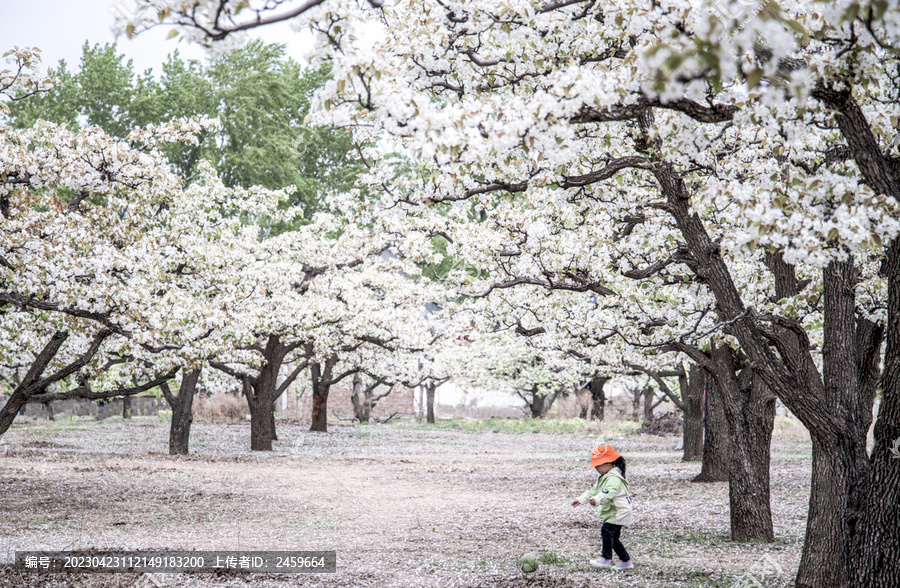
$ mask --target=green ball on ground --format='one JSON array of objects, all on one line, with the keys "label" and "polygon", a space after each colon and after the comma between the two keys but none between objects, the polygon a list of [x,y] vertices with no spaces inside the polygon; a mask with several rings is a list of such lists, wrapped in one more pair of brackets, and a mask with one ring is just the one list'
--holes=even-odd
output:
[{"label": "green ball on ground", "polygon": [[527,554],[520,558],[518,563],[521,570],[526,573],[531,573],[537,570],[539,565],[536,557],[532,554]]}]

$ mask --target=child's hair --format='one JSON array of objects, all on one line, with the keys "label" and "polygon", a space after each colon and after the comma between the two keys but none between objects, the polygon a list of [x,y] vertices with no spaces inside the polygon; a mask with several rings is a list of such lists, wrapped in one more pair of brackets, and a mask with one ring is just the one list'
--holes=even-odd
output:
[{"label": "child's hair", "polygon": [[626,465],[624,457],[620,456],[611,464],[620,470],[623,478],[626,477]]}]

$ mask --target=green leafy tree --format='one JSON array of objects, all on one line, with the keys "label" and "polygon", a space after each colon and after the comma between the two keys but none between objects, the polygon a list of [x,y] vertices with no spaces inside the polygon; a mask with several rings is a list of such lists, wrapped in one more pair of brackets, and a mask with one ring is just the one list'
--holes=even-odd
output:
[{"label": "green leafy tree", "polygon": [[56,83],[47,90],[19,100],[8,103],[9,114],[5,115],[9,123],[18,128],[32,127],[37,120],[42,119],[68,125],[74,129],[78,127],[77,119],[79,115],[79,99],[74,95],[74,91],[77,87],[76,75],[69,71],[66,60],[61,60],[57,68],[53,69],[49,72],[56,79]]},{"label": "green leafy tree", "polygon": [[329,78],[329,68],[308,69],[286,56],[284,46],[253,41],[239,49],[205,61],[183,60],[177,51],[169,56],[157,81],[150,70],[136,76],[131,61],[118,52],[115,44],[85,44],[79,69],[71,73],[63,60],[54,73],[59,81],[50,92],[17,101],[10,106],[9,123],[20,128],[32,126],[39,118],[76,127],[98,125],[112,136],[123,137],[136,126],[166,122],[176,118],[205,116],[221,120],[221,129],[201,135],[199,145],[168,145],[163,148],[174,169],[191,181],[196,177],[200,160],[211,161],[228,187],[260,185],[275,190],[292,184],[298,187],[293,204],[301,204],[308,215],[318,209],[322,196],[330,191],[348,191],[360,170],[348,132],[304,125],[313,92]]}]

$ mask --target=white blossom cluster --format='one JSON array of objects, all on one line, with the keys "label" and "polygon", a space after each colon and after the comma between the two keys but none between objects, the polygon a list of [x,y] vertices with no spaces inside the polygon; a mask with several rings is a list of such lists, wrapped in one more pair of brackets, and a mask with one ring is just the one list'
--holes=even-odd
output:
[{"label": "white blossom cluster", "polygon": [[[730,22],[716,17],[714,3],[679,1],[646,3],[501,1],[397,1],[376,12],[385,25],[384,38],[369,50],[350,34],[374,13],[366,3],[323,3],[310,18],[324,54],[334,57],[334,80],[319,94],[317,122],[353,127],[371,165],[366,181],[381,194],[382,209],[374,214],[388,231],[404,235],[403,251],[432,264],[444,257],[431,246],[435,234],[447,238],[446,254],[467,262],[449,278],[467,295],[487,291],[501,308],[509,294],[499,295],[506,284],[568,290],[599,300],[591,312],[574,313],[570,294],[562,298],[555,313],[540,311],[543,326],[566,324],[565,337],[601,339],[609,331],[638,350],[673,342],[703,343],[697,335],[722,333],[708,288],[695,280],[677,227],[665,209],[652,172],[659,158],[681,173],[695,209],[719,244],[746,304],[762,316],[774,313],[800,319],[810,330],[814,344],[820,339],[821,271],[833,259],[856,258],[863,271],[858,287],[861,306],[882,319],[885,285],[876,270],[882,246],[900,233],[898,203],[864,184],[854,162],[835,147],[840,134],[833,115],[810,95],[816,80],[827,82],[852,69],[860,82],[854,95],[886,148],[900,131],[896,60],[879,58],[900,37],[900,15],[882,4],[791,2]],[[797,296],[778,299],[763,257],[777,250],[807,285]],[[416,163],[411,173],[400,177],[384,161],[385,146],[397,146]],[[532,287],[528,301],[511,306],[515,325],[547,305]],[[640,129],[628,110],[653,105],[653,120]],[[859,31],[858,10],[871,10],[870,30]],[[624,351],[617,345],[606,345],[605,361],[612,364]],[[852,52],[834,40],[852,38]]]},{"label": "white blossom cluster", "polygon": [[[217,123],[206,120],[180,120],[133,131],[123,142],[94,127],[78,132],[42,121],[27,129],[0,128],[0,199],[4,217],[0,233],[0,278],[3,312],[0,316],[0,362],[12,380],[29,370],[55,332],[68,337],[48,368],[59,372],[83,358],[90,360],[51,388],[58,393],[89,381],[94,392],[186,367],[199,367],[209,360],[257,368],[266,360],[259,352],[260,341],[275,335],[296,344],[295,361],[340,357],[340,368],[354,368],[410,382],[421,376],[423,365],[418,356],[437,338],[424,315],[427,302],[444,302],[446,295],[436,284],[416,278],[419,267],[390,253],[387,237],[352,221],[351,213],[321,213],[292,229],[271,237],[261,223],[293,226],[300,209],[284,206],[292,189],[226,188],[210,165],[202,164],[197,182],[186,186],[156,149],[165,142],[194,142],[196,133]],[[92,340],[100,344],[99,353],[90,353]]]},{"label": "white blossom cluster", "polygon": [[[319,57],[332,61],[333,80],[318,94],[316,122],[352,128],[370,172],[362,179],[380,199],[358,214],[398,239],[402,254],[432,265],[453,261],[447,280],[491,313],[508,313],[507,326],[556,338],[549,348],[574,348],[587,342],[608,353],[591,361],[610,364],[629,349],[662,350],[677,344],[703,345],[708,336],[724,337],[710,289],[696,274],[696,262],[660,191],[659,177],[676,177],[723,257],[746,305],[759,317],[778,315],[801,321],[814,345],[821,339],[822,271],[832,260],[856,259],[861,272],[856,288],[862,310],[882,319],[885,285],[876,271],[884,245],[899,234],[897,202],[868,186],[841,143],[840,123],[813,93],[844,90],[842,79],[853,79],[853,96],[889,156],[900,130],[896,58],[886,58],[900,37],[900,14],[886,2],[796,0],[750,8],[743,3],[682,0],[649,3],[534,0],[398,0],[392,3],[345,0],[282,4],[205,0],[198,2],[146,2],[156,22],[172,24],[205,40],[220,39],[267,22],[292,18],[317,33]],[[775,253],[792,266],[802,287],[797,295],[778,295],[765,256]],[[397,150],[413,161],[410,172],[399,175],[384,154]],[[373,45],[361,31],[377,21],[383,36]],[[513,288],[527,287],[527,301],[514,300]],[[437,237],[446,241],[442,250],[434,248]]]}]

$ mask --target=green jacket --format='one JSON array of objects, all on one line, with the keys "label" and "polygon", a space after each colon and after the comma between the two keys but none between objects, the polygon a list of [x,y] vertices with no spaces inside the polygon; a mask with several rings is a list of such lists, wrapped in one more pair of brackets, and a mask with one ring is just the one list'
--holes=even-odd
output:
[{"label": "green jacket", "polygon": [[593,487],[577,498],[579,503],[587,503],[591,497],[596,497],[596,510],[602,522],[626,526],[633,523],[633,516],[630,495],[628,489],[628,483],[618,468],[613,468],[606,474],[600,477]]}]

